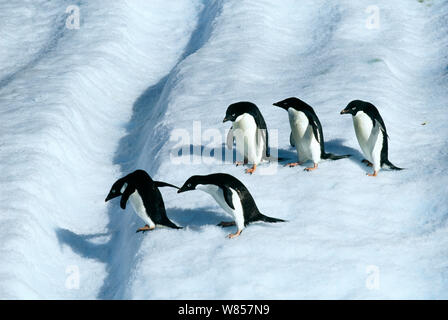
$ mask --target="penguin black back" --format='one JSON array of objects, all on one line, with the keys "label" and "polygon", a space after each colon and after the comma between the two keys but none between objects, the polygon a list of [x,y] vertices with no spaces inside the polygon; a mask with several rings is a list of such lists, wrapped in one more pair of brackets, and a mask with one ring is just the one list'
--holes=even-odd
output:
[{"label": "penguin black back", "polygon": [[381,153],[381,159],[380,166],[386,165],[394,170],[402,170],[402,168],[397,167],[391,163],[388,159],[388,140],[389,138],[385,124],[378,110],[372,103],[360,100],[352,100],[341,112],[341,114],[350,114],[354,117],[360,111],[364,112],[368,116],[372,122],[373,127],[379,125],[380,129],[383,134],[383,137]]},{"label": "penguin black back", "polygon": [[181,229],[168,219],[162,196],[158,188],[167,186],[177,188],[176,186],[163,182],[157,181],[153,181],[147,172],[143,170],[137,170],[116,181],[113,185],[106,199],[106,201],[116,197],[121,196],[120,205],[122,209],[126,209],[126,204],[130,196],[137,191],[143,203],[146,213],[155,224],[163,225],[172,228]]},{"label": "penguin black back", "polygon": [[232,202],[232,194],[230,189],[235,190],[240,198],[243,209],[244,219],[244,225],[257,221],[274,222],[284,222],[284,220],[270,217],[263,215],[259,210],[251,194],[241,181],[231,175],[223,173],[217,173],[203,176],[196,175],[189,178],[180,189],[178,192],[182,192],[195,189],[197,185],[201,184],[205,185],[209,184],[219,186],[223,191],[225,200],[232,209],[236,208]]},{"label": "penguin black back", "polygon": [[[294,97],[291,97],[278,102],[272,104],[274,105],[286,110],[286,111],[291,108],[304,113],[308,120],[309,124],[312,128],[315,139],[319,142],[321,151],[321,158],[326,159],[337,160],[345,158],[350,157],[350,155],[334,155],[330,153],[326,153],[325,150],[323,131],[322,126],[318,117],[313,108],[305,102],[298,98]],[[290,141],[292,146],[292,141]]]}]

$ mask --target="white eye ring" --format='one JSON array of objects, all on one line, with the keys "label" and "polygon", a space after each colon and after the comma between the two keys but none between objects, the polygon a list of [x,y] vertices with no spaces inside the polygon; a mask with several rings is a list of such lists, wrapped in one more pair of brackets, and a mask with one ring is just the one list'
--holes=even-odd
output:
[{"label": "white eye ring", "polygon": [[188,184],[187,187],[191,187],[191,184]]}]

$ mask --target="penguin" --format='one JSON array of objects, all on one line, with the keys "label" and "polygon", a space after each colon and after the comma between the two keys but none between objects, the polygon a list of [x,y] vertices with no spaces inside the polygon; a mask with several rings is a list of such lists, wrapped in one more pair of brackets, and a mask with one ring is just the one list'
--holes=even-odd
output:
[{"label": "penguin", "polygon": [[290,142],[291,147],[295,147],[295,144],[293,132],[291,131],[289,140]]},{"label": "penguin", "polygon": [[296,147],[298,158],[298,162],[289,163],[287,166],[294,167],[303,163],[309,160],[313,161],[314,166],[312,167],[305,168],[306,171],[311,171],[318,168],[318,163],[323,159],[337,160],[350,157],[350,155],[336,155],[325,152],[323,132],[321,124],[316,114],[311,106],[296,97],[292,97],[272,104],[275,106],[282,108],[288,112],[291,130],[290,139],[290,144]]},{"label": "penguin", "polygon": [[260,213],[252,196],[242,182],[230,174],[219,173],[207,175],[197,175],[190,177],[178,191],[178,193],[194,190],[200,190],[210,194],[218,204],[222,207],[225,212],[229,214],[234,218],[234,222],[222,222],[217,225],[222,227],[237,226],[237,232],[229,234],[227,238],[233,238],[239,236],[245,227],[250,223],[258,221],[271,222],[269,223],[280,222],[285,222],[285,220],[269,217]]},{"label": "penguin", "polygon": [[115,182],[105,200],[106,202],[121,195],[120,206],[124,211],[129,198],[136,214],[147,224],[143,227],[138,229],[136,232],[144,232],[149,230],[153,230],[156,226],[164,226],[175,229],[181,229],[168,219],[165,208],[162,196],[158,188],[159,187],[172,187],[178,189],[176,186],[160,181],[153,181],[147,172],[143,170],[136,170]]},{"label": "penguin", "polygon": [[366,158],[361,161],[374,169],[373,174],[367,174],[370,176],[377,176],[380,169],[385,165],[394,170],[402,170],[402,168],[397,167],[388,160],[388,136],[384,122],[377,108],[371,103],[359,100],[353,100],[339,114],[351,114],[357,139],[363,153]]},{"label": "penguin", "polygon": [[252,174],[256,169],[257,165],[270,156],[267,127],[264,119],[260,111],[256,105],[250,102],[243,101],[232,104],[227,108],[226,115],[223,122],[232,121],[232,126],[227,137],[227,147],[231,150],[234,138],[236,142],[236,149],[240,159],[243,159],[243,162],[236,161],[236,165],[248,164],[252,164],[252,168],[248,169],[244,172]]}]

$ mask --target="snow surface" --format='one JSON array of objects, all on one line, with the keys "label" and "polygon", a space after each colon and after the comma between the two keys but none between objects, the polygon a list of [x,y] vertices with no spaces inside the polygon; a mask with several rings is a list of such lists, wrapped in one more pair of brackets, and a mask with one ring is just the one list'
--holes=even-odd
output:
[{"label": "snow surface", "polygon": [[[447,168],[448,2],[432,0],[376,1],[380,19],[379,28],[368,28],[365,23],[372,14],[372,1],[240,1],[135,0],[111,1],[0,1],[0,299],[283,299],[448,298],[448,181]],[[295,150],[289,146],[288,114],[271,103],[295,95],[312,105],[321,120],[328,152],[353,154],[351,159],[322,162],[316,172],[303,172],[303,167],[287,168],[282,165],[262,165],[252,177],[242,169],[211,155],[221,153],[228,124],[221,123],[228,105],[241,100],[256,102],[263,114],[279,156],[295,160]],[[238,177],[250,190],[263,214],[289,220],[285,223],[249,225],[238,239],[225,239],[230,230],[215,226],[219,221],[229,219],[208,194],[198,191],[177,194],[173,188],[161,188],[169,217],[184,230],[158,229],[141,235],[134,232],[144,224],[129,208],[122,212],[116,200],[106,205],[103,201],[114,180],[138,168],[145,169],[155,179],[181,185],[190,175],[226,172]],[[350,116],[338,114],[353,99],[369,100],[379,108],[389,132],[389,160],[406,170],[398,172],[382,170],[377,178],[367,177]],[[80,29],[66,29],[67,6],[76,5],[80,8]],[[181,129],[191,136],[180,144],[183,150],[202,151],[202,156],[177,155],[179,140],[175,135]],[[79,286],[70,285],[74,270],[79,270]],[[369,283],[373,276],[378,280],[373,288]],[[213,132],[221,134],[221,139],[212,139]]]}]

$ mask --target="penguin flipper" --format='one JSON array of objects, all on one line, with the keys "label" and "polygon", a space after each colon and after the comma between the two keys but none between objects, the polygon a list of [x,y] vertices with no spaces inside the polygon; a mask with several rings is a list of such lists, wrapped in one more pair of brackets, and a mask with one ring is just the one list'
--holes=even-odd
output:
[{"label": "penguin flipper", "polygon": [[374,125],[377,124],[379,125],[380,129],[385,136],[389,139],[390,139],[387,133],[385,125],[383,121],[381,120],[383,119],[375,119],[374,124]]},{"label": "penguin flipper", "polygon": [[235,210],[235,208],[233,204],[232,196],[232,192],[229,187],[221,186],[221,187],[223,191],[224,198],[226,202],[229,206],[231,208],[234,210]]},{"label": "penguin flipper", "polygon": [[123,193],[121,197],[120,204],[120,206],[123,210],[126,209],[126,204],[130,196],[135,190],[135,188],[128,186]]},{"label": "penguin flipper", "polygon": [[289,142],[290,140],[290,145],[293,147],[295,147],[295,142],[294,137],[292,132],[291,131],[290,136],[289,140],[290,138]]},{"label": "penguin flipper", "polygon": [[270,151],[268,143],[268,133],[266,128],[262,128],[257,130],[257,144],[258,144],[262,143],[263,149],[263,157],[269,157],[270,155]]},{"label": "penguin flipper", "polygon": [[309,124],[312,128],[313,133],[315,138],[318,143],[323,144],[322,137],[322,131],[320,122],[317,116],[312,108],[310,107],[311,109],[304,112],[309,122]]},{"label": "penguin flipper", "polygon": [[233,133],[233,126],[232,126],[229,131],[227,135],[226,144],[227,147],[230,151],[233,147],[234,138]]},{"label": "penguin flipper", "polygon": [[314,136],[317,142],[321,144],[321,137],[318,124],[317,123],[313,118],[311,122],[310,120],[310,123],[312,127]]},{"label": "penguin flipper", "polygon": [[154,181],[155,186],[158,187],[172,187],[177,189],[181,189],[180,188],[174,185],[167,183],[166,183],[162,181]]}]

